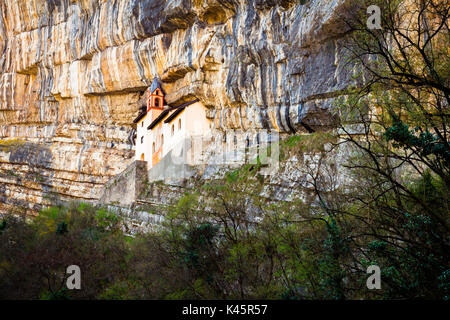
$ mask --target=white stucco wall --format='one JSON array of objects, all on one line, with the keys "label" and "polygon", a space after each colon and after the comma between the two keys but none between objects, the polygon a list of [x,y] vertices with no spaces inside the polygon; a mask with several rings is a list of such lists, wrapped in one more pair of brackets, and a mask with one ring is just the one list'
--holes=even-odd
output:
[{"label": "white stucco wall", "polygon": [[[206,118],[206,109],[199,101],[185,108],[185,110],[169,123],[164,123],[163,119],[156,127],[151,130],[146,130],[152,121],[150,113],[145,116],[137,125],[136,156],[136,160],[141,160],[141,155],[144,154],[144,161],[148,161],[148,167],[152,168],[153,142],[155,142],[157,151],[161,143],[161,133],[164,138],[164,142],[162,150],[162,158],[167,155],[170,151],[184,143],[185,139],[192,136],[209,136],[211,129],[211,120]],[[192,150],[195,154],[189,153],[187,161],[190,164],[195,164],[195,159],[200,155],[196,153],[202,151],[197,147]],[[145,137],[143,143],[141,143],[141,137]],[[178,126],[181,119],[181,130]],[[172,126],[175,128],[172,136]],[[164,118],[167,119],[171,113]]]},{"label": "white stucco wall", "polygon": [[[163,157],[167,155],[167,153],[171,150],[186,137],[187,132],[186,127],[186,114],[185,114],[187,110],[185,110],[173,120],[169,123],[163,125],[163,130],[165,139],[163,149]],[[178,124],[179,120],[181,120],[181,129],[179,129]],[[172,124],[174,127],[174,133],[172,137],[172,134]]]},{"label": "white stucco wall", "polygon": [[[165,141],[164,145],[163,156],[167,155],[167,153],[184,142],[186,138],[196,136],[196,137],[209,135],[211,131],[211,121],[206,118],[206,108],[199,102],[198,102],[189,106],[173,120],[169,123],[164,125],[164,136],[169,138],[167,142]],[[193,161],[195,161],[194,156],[199,156],[197,155],[188,154],[188,158],[187,160],[189,164],[194,164]],[[181,120],[181,131],[178,127],[179,120]],[[174,134],[172,137],[172,124],[174,127]],[[191,150],[195,152],[199,151],[198,146],[196,150]]]},{"label": "white stucco wall", "polygon": [[[137,123],[137,128],[136,149],[135,160],[137,161],[142,160],[140,155],[144,154],[144,161],[151,161],[152,152],[151,149],[151,134],[147,128],[151,122],[151,116],[152,115],[148,114]],[[143,143],[141,141],[141,137],[145,137]]]}]

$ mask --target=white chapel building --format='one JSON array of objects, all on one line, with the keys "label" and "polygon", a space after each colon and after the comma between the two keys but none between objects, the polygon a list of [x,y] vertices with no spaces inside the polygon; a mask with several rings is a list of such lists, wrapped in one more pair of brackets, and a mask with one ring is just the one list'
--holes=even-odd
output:
[{"label": "white chapel building", "polygon": [[[182,104],[177,106],[170,106],[165,103],[164,92],[159,81],[156,77],[147,91],[147,102],[146,106],[142,107],[139,115],[134,121],[137,127],[136,132],[136,148],[135,161],[146,161],[149,169],[156,165],[173,150],[185,145],[186,141],[190,141],[192,137],[197,137],[201,136],[206,137],[211,134],[211,121],[206,116],[206,107],[197,99]],[[191,152],[199,152],[190,147],[190,152],[186,156],[186,164],[190,164],[194,156]]]}]

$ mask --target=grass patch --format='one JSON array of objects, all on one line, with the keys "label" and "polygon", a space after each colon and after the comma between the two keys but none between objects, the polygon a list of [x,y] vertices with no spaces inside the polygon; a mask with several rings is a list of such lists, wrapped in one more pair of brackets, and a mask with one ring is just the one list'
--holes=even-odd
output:
[{"label": "grass patch", "polygon": [[325,151],[324,145],[336,142],[337,137],[331,132],[315,132],[315,133],[299,135],[294,135],[287,138],[280,142],[280,159],[283,160],[287,158],[294,153],[302,153],[321,152]]}]

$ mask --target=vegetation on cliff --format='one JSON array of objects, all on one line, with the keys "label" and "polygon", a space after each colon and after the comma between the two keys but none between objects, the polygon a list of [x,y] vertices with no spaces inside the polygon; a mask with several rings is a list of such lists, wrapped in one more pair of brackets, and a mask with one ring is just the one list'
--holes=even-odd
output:
[{"label": "vegetation on cliff", "polygon": [[[5,217],[0,225],[0,298],[53,299],[248,299],[312,299],[449,298],[448,233],[440,219],[448,219],[448,193],[444,183],[429,172],[408,184],[409,197],[395,189],[387,190],[380,183],[379,176],[356,173],[354,177],[359,182],[359,191],[343,193],[338,189],[322,194],[320,201],[269,202],[256,193],[264,188],[263,178],[259,177],[257,167],[248,166],[230,173],[222,180],[206,185],[194,193],[187,194],[174,206],[166,209],[164,223],[155,231],[127,237],[120,217],[105,210],[86,205],[55,207],[42,211],[39,217],[29,222],[16,217]],[[80,266],[82,273],[82,290],[66,290],[66,267],[73,264]],[[366,267],[375,264],[381,267],[382,290],[368,290],[366,286]],[[422,202],[431,210],[421,210]]]},{"label": "vegetation on cliff", "polygon": [[[336,133],[317,133],[284,141],[281,154],[292,153],[300,158],[309,153],[316,155],[309,168],[294,168],[304,172],[304,180],[289,187],[303,195],[289,201],[281,201],[263,196],[267,186],[256,165],[247,165],[188,193],[172,206],[158,209],[165,219],[159,228],[130,238],[120,217],[100,208],[83,205],[48,208],[30,222],[10,215],[0,222],[0,298],[178,299],[450,299],[450,240],[449,225],[450,153],[448,131],[448,109],[450,98],[448,5],[443,1],[411,0],[406,8],[401,1],[373,0],[382,10],[382,30],[374,30],[366,28],[365,12],[346,21],[352,30],[348,56],[361,67],[361,86],[348,91],[349,95],[338,104],[341,122]],[[65,291],[65,267],[78,264],[83,272],[81,290]],[[327,155],[340,148],[346,151],[345,180],[336,179],[337,168]],[[381,271],[381,290],[369,290],[366,285],[369,265],[378,265]],[[419,21],[418,25],[406,23],[403,14],[410,20]]]}]

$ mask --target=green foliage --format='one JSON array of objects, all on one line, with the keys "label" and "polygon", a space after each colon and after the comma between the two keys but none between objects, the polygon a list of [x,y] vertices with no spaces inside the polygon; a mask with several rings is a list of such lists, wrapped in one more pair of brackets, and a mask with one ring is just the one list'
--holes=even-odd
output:
[{"label": "green foliage", "polygon": [[[300,181],[289,182],[289,188],[295,189],[301,197],[288,201],[277,201],[267,189],[267,179],[258,173],[264,159],[257,157],[257,164],[246,165],[227,173],[224,178],[198,185],[172,205],[152,210],[166,218],[158,229],[130,237],[123,234],[125,220],[108,210],[83,203],[43,209],[30,223],[19,217],[5,217],[0,224],[0,298],[43,299],[380,299],[450,299],[450,257],[449,216],[450,160],[448,120],[450,62],[448,28],[428,32],[412,21],[406,34],[398,31],[398,19],[407,18],[410,10],[402,11],[402,0],[360,0],[352,2],[350,21],[345,21],[352,30],[348,35],[350,53],[342,58],[354,83],[340,93],[347,95],[338,101],[340,123],[339,134],[330,131],[291,136],[280,143],[280,160],[313,155],[310,166],[305,163]],[[435,28],[448,19],[446,3],[442,2],[411,1],[417,6],[418,21],[433,19],[433,23],[423,23],[423,27]],[[344,181],[335,182],[335,163],[326,162],[330,147],[346,146],[341,151],[349,156],[345,164],[346,174]],[[73,264],[80,265],[82,274],[82,291],[67,291],[64,286],[65,268]],[[382,31],[366,29],[368,4],[382,7]],[[374,264],[381,267],[382,290],[367,290],[367,267]],[[20,140],[1,140],[0,150],[9,151],[21,145]],[[417,41],[425,34],[428,41]]]},{"label": "green foliage", "polygon": [[[119,279],[126,265],[127,251],[121,226],[117,224],[107,224],[105,229],[105,217],[117,222],[117,218],[112,218],[112,214],[100,209],[101,214],[97,215],[97,209],[89,205],[78,205],[74,204],[67,207],[54,207],[43,209],[37,217],[28,221],[19,217],[10,216],[6,218],[7,226],[0,235],[0,298],[41,299],[89,299],[100,297],[103,291],[110,287],[114,278]],[[82,273],[82,290],[66,290],[65,284],[66,268],[72,264],[80,266]]]},{"label": "green foliage", "polygon": [[42,300],[70,300],[68,288],[63,288],[55,292],[44,292],[41,294],[39,299]]},{"label": "green foliage", "polygon": [[7,223],[5,219],[3,219],[0,224],[0,236],[2,232],[6,229],[7,225]]},{"label": "green foliage", "polygon": [[323,244],[323,253],[322,257],[319,261],[319,269],[321,280],[320,284],[324,293],[326,299],[340,300],[345,298],[342,282],[346,274],[344,269],[340,265],[342,258],[349,251],[345,238],[335,220],[331,215],[329,224],[327,224],[327,236]]},{"label": "green foliage", "polygon": [[100,228],[107,229],[112,228],[117,225],[121,221],[120,216],[111,212],[110,212],[104,208],[101,208],[95,211],[95,219],[97,224]]},{"label": "green foliage", "polygon": [[444,295],[443,299],[448,301],[449,299],[450,301],[450,269],[447,269],[439,276],[438,281],[439,281],[438,288],[443,291]]},{"label": "green foliage", "polygon": [[184,257],[183,261],[191,268],[200,268],[205,265],[201,262],[203,256],[205,252],[209,251],[212,246],[216,236],[219,228],[208,223],[206,223],[196,226],[186,232],[185,251],[183,255]]},{"label": "green foliage", "polygon": [[[342,203],[343,195],[339,192],[326,197],[321,203],[299,201],[270,203],[259,195],[266,183],[257,179],[257,170],[250,166],[245,166],[218,180],[197,188],[163,211],[166,217],[164,224],[155,231],[130,237],[123,235],[122,219],[105,209],[86,205],[76,205],[44,209],[37,218],[28,223],[18,220],[3,220],[0,238],[0,297],[12,297],[18,293],[29,299],[206,299],[302,299],[449,298],[448,235],[438,220],[447,214],[445,184],[429,171],[407,185],[415,198],[401,198],[402,207],[398,203],[398,194],[392,191],[377,199],[370,208],[361,206],[346,195],[348,203]],[[79,264],[83,271],[81,292],[65,290],[60,284],[66,267],[71,264]],[[383,287],[379,293],[365,289],[366,269],[371,263],[381,266]],[[420,210],[412,200],[417,198],[432,209],[432,213]],[[21,276],[24,271],[29,276],[25,281]],[[255,223],[255,212],[259,215],[259,222]],[[55,274],[54,278],[46,279],[47,274]],[[37,265],[41,266],[40,271],[33,269]],[[360,177],[367,182],[368,176]]]},{"label": "green foliage", "polygon": [[57,228],[56,233],[62,235],[68,232],[68,227],[66,222],[62,222],[58,224]]},{"label": "green foliage", "polygon": [[[393,146],[396,148],[407,148],[417,150],[418,153],[425,157],[432,155],[442,160],[445,165],[450,169],[450,150],[448,147],[448,143],[444,141],[436,135],[434,135],[427,129],[422,131],[418,126],[414,130],[410,130],[408,125],[401,121],[397,115],[393,115],[393,122],[392,126],[386,129],[385,136],[387,141],[394,141]],[[416,133],[421,131],[418,136]]]},{"label": "green foliage", "polygon": [[316,153],[325,151],[325,146],[336,142],[336,135],[331,132],[313,132],[315,133],[300,135],[295,135],[291,136],[280,142],[280,157],[282,160],[287,158],[290,154],[301,153]]},{"label": "green foliage", "polygon": [[98,297],[99,299],[104,300],[126,300],[130,299],[129,295],[129,291],[128,284],[125,282],[116,282],[118,283],[113,283],[111,286],[106,288],[103,293],[101,293]]}]

